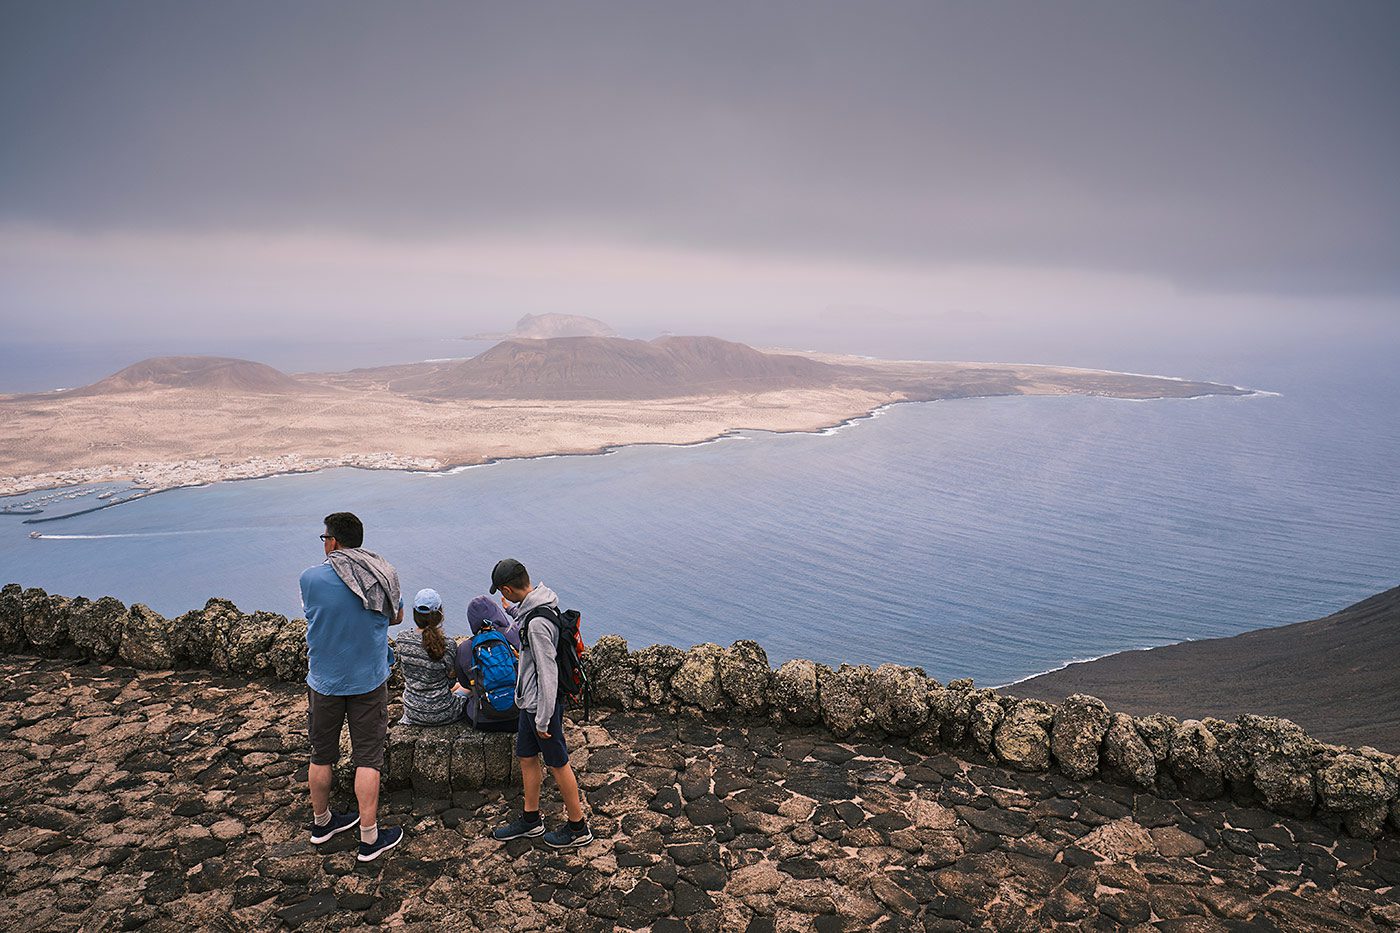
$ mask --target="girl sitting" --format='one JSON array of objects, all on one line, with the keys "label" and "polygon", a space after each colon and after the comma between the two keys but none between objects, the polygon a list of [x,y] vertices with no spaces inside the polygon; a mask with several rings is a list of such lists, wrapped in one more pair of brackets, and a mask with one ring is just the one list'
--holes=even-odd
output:
[{"label": "girl sitting", "polygon": [[396,647],[404,678],[402,723],[412,725],[442,725],[461,718],[467,700],[453,690],[457,678],[455,653],[448,650],[448,644],[442,629],[443,613],[441,598],[435,590],[426,588],[416,594],[413,606],[413,618],[418,630],[418,638],[408,632],[397,640]]}]

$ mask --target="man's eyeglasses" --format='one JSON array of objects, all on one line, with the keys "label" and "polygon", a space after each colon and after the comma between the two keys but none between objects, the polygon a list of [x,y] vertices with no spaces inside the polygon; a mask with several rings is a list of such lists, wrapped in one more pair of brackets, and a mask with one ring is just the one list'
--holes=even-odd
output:
[{"label": "man's eyeglasses", "polygon": [[334,535],[321,534],[319,536],[320,540],[325,541],[334,539]]}]

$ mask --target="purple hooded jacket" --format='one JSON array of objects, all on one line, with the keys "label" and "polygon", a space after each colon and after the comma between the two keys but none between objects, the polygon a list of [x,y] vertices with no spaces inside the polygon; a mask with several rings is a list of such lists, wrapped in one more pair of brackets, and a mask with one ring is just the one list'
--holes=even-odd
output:
[{"label": "purple hooded jacket", "polygon": [[[519,623],[508,615],[497,601],[487,596],[478,596],[470,601],[467,612],[470,630],[473,636],[488,628],[494,628],[518,651],[520,650]],[[471,642],[468,638],[458,645],[455,657],[458,682],[466,688],[473,666]],[[474,693],[468,696],[466,715],[474,724],[477,720],[476,697]]]}]

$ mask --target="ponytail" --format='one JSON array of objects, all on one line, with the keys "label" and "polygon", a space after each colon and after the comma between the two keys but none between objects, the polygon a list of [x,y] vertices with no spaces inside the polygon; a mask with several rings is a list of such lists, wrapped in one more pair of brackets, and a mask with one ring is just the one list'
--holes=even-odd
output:
[{"label": "ponytail", "polygon": [[441,628],[442,618],[442,611],[438,610],[431,613],[420,613],[415,610],[414,615],[415,624],[419,627],[423,646],[425,651],[432,660],[437,661],[442,659],[446,651],[446,638]]}]

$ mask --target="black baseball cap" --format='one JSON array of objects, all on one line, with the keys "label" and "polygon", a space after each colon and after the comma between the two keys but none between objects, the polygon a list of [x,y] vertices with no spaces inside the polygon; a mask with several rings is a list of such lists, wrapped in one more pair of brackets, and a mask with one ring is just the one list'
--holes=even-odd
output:
[{"label": "black baseball cap", "polygon": [[495,594],[501,585],[506,584],[523,574],[527,573],[523,564],[512,558],[506,558],[497,562],[492,570],[490,594]]}]

